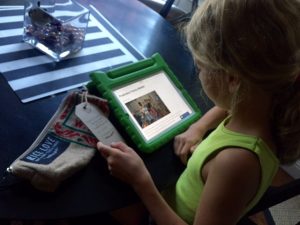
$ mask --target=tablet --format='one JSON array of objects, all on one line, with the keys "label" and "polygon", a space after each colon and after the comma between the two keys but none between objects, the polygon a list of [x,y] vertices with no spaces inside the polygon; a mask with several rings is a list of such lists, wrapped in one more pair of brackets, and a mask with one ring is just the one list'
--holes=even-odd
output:
[{"label": "tablet", "polygon": [[139,150],[149,153],[155,151],[168,142],[176,135],[182,132],[186,129],[193,123],[200,118],[201,112],[195,103],[159,54],[155,54],[150,58],[105,73],[101,72],[95,72],[90,75],[92,82],[87,86],[92,86],[96,87],[103,97],[107,99],[117,119],[125,129],[136,145]]}]

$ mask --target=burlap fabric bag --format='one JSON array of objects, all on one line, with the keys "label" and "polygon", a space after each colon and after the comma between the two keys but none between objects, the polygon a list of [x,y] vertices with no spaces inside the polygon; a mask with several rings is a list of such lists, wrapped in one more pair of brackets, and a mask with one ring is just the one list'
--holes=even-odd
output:
[{"label": "burlap fabric bag", "polygon": [[73,92],[65,98],[56,112],[40,134],[31,146],[11,164],[8,171],[15,175],[29,180],[34,187],[42,191],[54,192],[61,182],[86,166],[96,152],[95,148],[98,140],[90,131],[80,119],[75,116],[75,107],[83,101],[86,101],[97,106],[107,117],[109,112],[108,106],[106,100],[90,95],[83,97],[83,93],[79,92]]}]

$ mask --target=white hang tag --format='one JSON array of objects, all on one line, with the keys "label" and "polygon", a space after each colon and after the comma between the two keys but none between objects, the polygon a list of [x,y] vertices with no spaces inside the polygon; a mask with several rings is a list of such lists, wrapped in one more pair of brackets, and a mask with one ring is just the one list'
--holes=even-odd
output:
[{"label": "white hang tag", "polygon": [[89,129],[96,137],[96,138],[104,144],[109,145],[113,142],[122,141],[124,141],[120,134],[108,119],[103,113],[101,110],[100,110],[94,105],[87,102],[82,102],[81,104],[77,105],[75,110],[75,114]]}]

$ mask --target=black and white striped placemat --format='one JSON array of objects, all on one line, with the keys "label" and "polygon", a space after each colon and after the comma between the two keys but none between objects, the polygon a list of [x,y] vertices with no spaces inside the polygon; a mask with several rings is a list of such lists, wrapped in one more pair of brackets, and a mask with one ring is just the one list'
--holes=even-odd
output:
[{"label": "black and white striped placemat", "polygon": [[89,75],[90,72],[100,70],[105,71],[143,59],[145,57],[133,47],[106,19],[103,15],[92,6],[89,7],[90,13],[90,17],[83,49],[77,53],[60,62],[56,63],[50,58],[26,43],[22,42],[23,26],[23,6],[0,6],[0,71],[22,102],[24,103],[28,102],[71,89],[82,86],[90,80]]}]

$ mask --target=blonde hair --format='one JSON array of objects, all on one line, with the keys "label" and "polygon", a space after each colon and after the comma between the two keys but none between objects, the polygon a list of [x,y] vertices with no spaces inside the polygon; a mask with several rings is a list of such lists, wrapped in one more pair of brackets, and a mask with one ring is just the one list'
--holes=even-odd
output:
[{"label": "blonde hair", "polygon": [[186,28],[186,32],[188,45],[195,59],[209,70],[224,73],[238,75],[242,81],[251,82],[274,94],[273,112],[272,119],[274,138],[276,142],[278,150],[278,156],[282,163],[288,163],[294,161],[300,157],[300,88],[298,84],[300,76],[300,0],[205,0],[197,10]]}]

